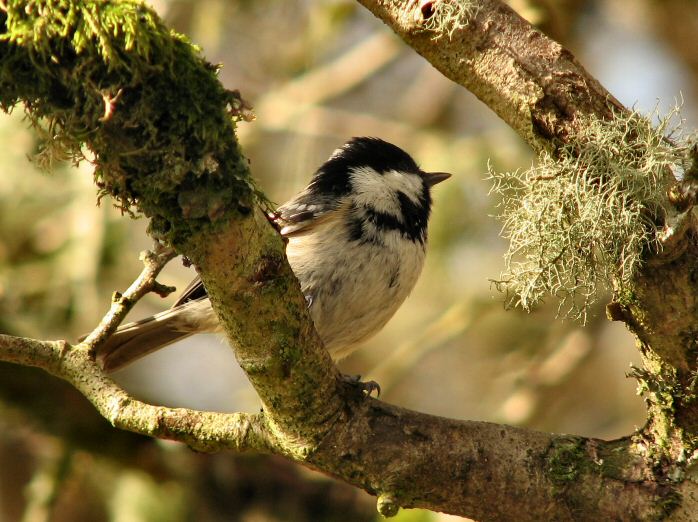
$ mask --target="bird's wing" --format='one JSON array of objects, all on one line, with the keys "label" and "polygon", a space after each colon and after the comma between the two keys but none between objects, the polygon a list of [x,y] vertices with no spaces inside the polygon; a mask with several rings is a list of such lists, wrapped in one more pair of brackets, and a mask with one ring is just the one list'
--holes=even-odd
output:
[{"label": "bird's wing", "polygon": [[207,297],[207,292],[198,274],[189,284],[181,294],[172,306],[172,308],[178,307],[187,302],[202,299]]},{"label": "bird's wing", "polygon": [[[307,232],[310,228],[323,221],[335,210],[340,206],[338,198],[319,198],[317,194],[307,189],[277,209],[274,220],[280,228],[280,233],[286,237],[303,232]],[[187,302],[207,298],[207,292],[199,276],[196,276],[185,289],[172,306],[174,308]]]},{"label": "bird's wing", "polygon": [[337,198],[320,198],[317,193],[311,191],[307,189],[277,209],[275,220],[280,227],[280,233],[287,237],[302,232],[306,232],[309,228],[322,221],[328,214],[337,209],[340,203]]}]

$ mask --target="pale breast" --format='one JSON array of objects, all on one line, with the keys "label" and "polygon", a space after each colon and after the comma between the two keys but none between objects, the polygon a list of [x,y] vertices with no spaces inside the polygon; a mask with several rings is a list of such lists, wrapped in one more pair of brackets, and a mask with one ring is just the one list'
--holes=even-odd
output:
[{"label": "pale breast", "polygon": [[422,269],[425,253],[423,244],[403,238],[398,231],[390,231],[380,235],[380,239],[352,240],[344,217],[338,214],[336,219],[330,219],[300,234],[289,237],[287,253],[290,264],[299,280],[303,291],[310,301],[310,311],[317,330],[334,359],[339,359],[349,354],[357,345],[380,330],[399,308],[414,286]]}]

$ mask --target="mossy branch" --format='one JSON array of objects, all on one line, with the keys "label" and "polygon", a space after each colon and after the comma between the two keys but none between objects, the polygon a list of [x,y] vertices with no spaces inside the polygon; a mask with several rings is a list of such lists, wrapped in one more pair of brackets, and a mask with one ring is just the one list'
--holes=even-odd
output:
[{"label": "mossy branch", "polygon": [[[519,520],[578,520],[580,509],[593,520],[606,520],[621,512],[634,519],[653,520],[665,513],[660,494],[663,489],[672,494],[671,488],[638,479],[645,471],[642,459],[629,439],[607,443],[599,440],[551,434],[481,422],[452,420],[410,411],[371,399],[348,402],[340,423],[334,423],[325,440],[309,453],[299,453],[283,438],[279,439],[268,415],[239,413],[225,414],[155,406],[138,401],[105,376],[84,345],[72,346],[62,341],[43,341],[0,335],[0,360],[40,368],[69,382],[92,402],[96,409],[116,427],[149,436],[181,442],[199,451],[210,452],[225,449],[279,454],[340,477],[377,495],[379,511],[387,516],[395,515],[400,507],[421,507],[476,517],[481,520],[507,520],[510,514],[520,510]],[[465,482],[472,489],[472,493],[462,493]]]},{"label": "mossy branch", "polygon": [[103,194],[109,194],[125,212],[139,212],[150,218],[150,233],[188,257],[200,273],[219,318],[237,349],[236,356],[261,395],[269,424],[300,452],[322,437],[322,421],[335,417],[342,406],[336,394],[338,372],[318,339],[297,282],[285,259],[283,242],[259,211],[267,202],[255,188],[233,131],[237,120],[245,117],[245,105],[237,93],[225,90],[217,79],[217,68],[206,62],[185,38],[168,30],[150,8],[136,0],[11,0],[0,6],[0,106],[7,110],[22,101],[31,120],[45,131],[48,153],[88,159],[95,165],[95,179]]},{"label": "mossy branch", "polygon": [[[138,211],[151,218],[151,231],[191,258],[200,273],[223,326],[235,345],[237,358],[262,398],[264,415],[226,415],[156,407],[136,401],[104,376],[86,346],[0,337],[0,359],[42,368],[71,382],[115,425],[142,433],[180,440],[205,451],[223,447],[272,451],[333,474],[380,496],[381,513],[394,514],[398,506],[421,507],[476,517],[481,520],[608,519],[623,517],[651,520],[667,515],[681,492],[693,494],[691,481],[671,483],[672,472],[691,466],[693,456],[661,466],[638,451],[646,445],[663,446],[650,430],[640,445],[630,438],[608,443],[591,439],[565,437],[486,423],[458,421],[421,414],[349,394],[337,380],[337,371],[314,331],[305,303],[283,253],[283,243],[255,208],[260,201],[236,141],[233,130],[243,102],[217,82],[216,72],[183,37],[170,33],[150,10],[138,1],[6,0],[0,7],[0,106],[7,110],[22,101],[31,119],[46,132],[46,157],[87,158],[96,165],[96,183],[126,211]],[[536,31],[496,0],[473,2],[478,11],[456,10],[448,23],[428,28],[413,15],[426,16],[418,1],[362,0],[450,77],[472,89],[539,151],[555,152],[562,144],[573,143],[592,115],[606,121],[625,111],[565,50]],[[650,285],[622,303],[634,319],[644,350],[667,354],[677,346],[662,346],[658,333],[667,314],[661,307],[644,307],[652,298]],[[670,287],[670,296],[689,310],[670,325],[695,337],[696,281],[684,279],[689,292]],[[671,406],[685,433],[695,433],[696,410],[688,402]],[[673,374],[678,388],[687,387],[695,361]],[[692,448],[678,440],[670,455]],[[673,284],[677,279],[664,270],[663,281]],[[677,368],[688,359],[679,352]],[[449,38],[434,38],[446,30]],[[688,514],[695,503],[685,502]]]},{"label": "mossy branch", "polygon": [[103,195],[109,195],[124,212],[141,212],[151,219],[151,233],[179,246],[204,226],[224,221],[227,214],[246,213],[263,198],[255,188],[234,134],[235,122],[241,117],[242,103],[238,94],[224,89],[217,77],[217,67],[206,62],[188,40],[166,28],[152,10],[137,0],[107,1],[7,0],[0,11],[0,107],[7,111],[21,101],[31,121],[45,134],[38,160],[47,165],[58,159],[89,160],[95,164],[95,180]]},{"label": "mossy branch", "polygon": [[[528,171],[494,177],[503,194],[504,231],[513,240],[504,279],[513,284],[519,304],[530,305],[549,292],[559,295],[565,307],[582,314],[601,287],[612,288],[615,300],[608,308],[610,317],[624,321],[636,336],[646,371],[641,374],[649,410],[650,420],[639,436],[657,475],[682,478],[681,470],[695,465],[698,427],[696,336],[698,329],[698,283],[694,262],[698,254],[695,175],[695,147],[691,153],[687,142],[666,140],[665,122],[655,129],[649,122],[621,105],[568,51],[525,21],[501,0],[472,0],[446,24],[425,24],[437,5],[451,2],[404,0],[358,0],[450,79],[471,90],[539,153],[539,164]],[[683,499],[678,520],[695,519],[695,503]],[[676,497],[668,496],[666,506],[676,507]],[[682,182],[674,175],[686,173]]]},{"label": "mossy branch", "polygon": [[[661,233],[669,215],[667,172],[680,176],[690,165],[690,139],[681,139],[677,108],[655,125],[637,112],[619,113],[611,121],[590,117],[573,141],[563,145],[553,154],[543,150],[536,164],[526,171],[499,173],[490,169],[494,192],[500,196],[501,219],[504,225],[503,235],[511,242],[505,258],[506,270],[495,284],[511,296],[509,301],[528,310],[551,293],[559,299],[561,312],[584,319],[591,304],[606,290],[618,295],[629,293],[646,259],[662,250]],[[681,141],[669,140],[671,134]]]}]

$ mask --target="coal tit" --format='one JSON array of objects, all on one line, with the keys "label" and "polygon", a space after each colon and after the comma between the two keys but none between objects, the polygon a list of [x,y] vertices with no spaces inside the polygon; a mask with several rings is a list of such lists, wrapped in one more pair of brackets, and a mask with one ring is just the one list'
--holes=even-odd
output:
[{"label": "coal tit", "polygon": [[[424,263],[432,186],[450,177],[447,173],[422,171],[411,157],[399,147],[376,138],[361,137],[352,139],[334,152],[316,172],[307,187],[288,202],[282,205],[272,217],[287,240],[286,252],[288,260],[306,298],[316,330],[334,360],[342,359],[364,341],[379,331],[394,314],[414,287]],[[149,353],[185,337],[200,332],[219,331],[220,327],[201,280],[197,277],[171,308],[152,317],[121,326],[97,351],[97,357],[105,371],[114,371]]]}]

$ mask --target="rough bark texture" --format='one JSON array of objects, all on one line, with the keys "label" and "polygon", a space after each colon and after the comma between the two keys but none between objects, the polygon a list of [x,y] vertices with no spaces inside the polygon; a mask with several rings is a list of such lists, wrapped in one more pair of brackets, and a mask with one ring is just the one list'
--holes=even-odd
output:
[{"label": "rough bark texture", "polygon": [[681,463],[686,455],[694,455],[698,442],[698,403],[696,393],[696,385],[698,374],[698,290],[698,237],[691,231],[683,241],[684,252],[670,262],[649,264],[637,280],[634,293],[623,297],[619,300],[623,310],[623,319],[638,339],[637,344],[643,359],[643,369],[636,371],[636,375],[645,390],[645,398],[648,406],[649,422],[644,433],[648,446],[665,473],[671,474],[671,468]]},{"label": "rough bark texture", "polygon": [[[570,52],[524,20],[503,2],[492,0],[456,3],[464,6],[462,14],[451,21],[445,21],[439,30],[427,29],[431,17],[439,16],[435,6],[441,2],[421,2],[406,0],[360,0],[358,1],[388,25],[413,48],[447,77],[468,89],[493,110],[535,149],[553,149],[555,139],[566,141],[575,134],[578,117],[593,114],[605,118],[611,118],[614,110],[625,111],[624,107],[587,72]],[[424,4],[435,4],[433,14],[423,8]]]},{"label": "rough bark texture", "polygon": [[[609,120],[626,111],[577,61],[569,52],[534,28],[501,2],[494,0],[475,2],[456,19],[445,24],[444,29],[453,31],[450,36],[427,28],[430,16],[436,16],[438,3],[391,0],[359,0],[446,76],[469,89],[491,108],[535,149],[554,151],[559,144],[573,142],[587,115]],[[679,496],[684,493],[682,508],[672,514],[678,519],[690,520],[695,517],[695,485],[693,457],[698,433],[695,385],[698,368],[695,339],[698,332],[696,254],[698,249],[691,210],[684,217],[666,201],[668,221],[683,219],[688,230],[659,257],[649,262],[633,282],[634,291],[621,294],[610,308],[621,312],[608,315],[625,322],[637,338],[645,365],[635,373],[644,389],[649,415],[648,425],[628,441],[629,447],[645,455],[646,479],[655,482],[667,515],[679,504]],[[666,175],[667,193],[675,182],[668,171]],[[579,517],[585,511],[580,503]],[[464,7],[470,3],[456,2]]]},{"label": "rough bark texture", "polygon": [[379,496],[379,508],[385,515],[399,507],[420,507],[464,515],[477,520],[509,521],[515,516],[517,520],[612,520],[621,513],[629,519],[651,519],[663,515],[662,508],[654,502],[662,497],[664,487],[637,479],[645,475],[644,464],[638,455],[633,455],[627,440],[610,443],[579,437],[551,434],[483,422],[459,421],[418,414],[374,400],[353,407],[350,417],[341,422],[309,460],[320,469],[332,469],[333,473]]},{"label": "rough bark texture", "polygon": [[262,399],[269,430],[282,440],[287,453],[297,458],[304,458],[322,438],[337,417],[343,405],[343,400],[337,392],[340,376],[315,331],[299,286],[285,258],[283,241],[259,211],[213,234],[208,241],[198,238],[184,250],[195,264],[205,284],[220,320],[231,339],[235,339],[236,357]]},{"label": "rough bark texture", "polygon": [[[344,406],[340,416],[321,422],[289,421],[289,416],[279,411],[264,415],[224,414],[152,406],[133,399],[102,374],[86,349],[61,342],[45,342],[0,336],[0,358],[8,361],[44,369],[71,382],[114,426],[145,435],[183,442],[200,451],[228,449],[278,453],[352,483],[378,496],[379,510],[389,516],[402,507],[420,507],[487,520],[510,520],[515,512],[519,521],[609,519],[622,513],[621,520],[651,520],[660,518],[677,503],[677,493],[667,484],[652,479],[646,460],[629,439],[609,442],[572,436],[550,434],[490,423],[452,420],[411,411],[360,396],[350,388],[334,393]],[[311,437],[320,430],[325,437],[317,444]],[[319,419],[322,412],[309,412],[308,418]],[[289,430],[307,426],[301,435]],[[333,403],[326,401],[329,412]]]},{"label": "rough bark texture", "polygon": [[[379,496],[378,510],[390,516],[401,506],[422,507],[486,520],[657,520],[671,514],[675,520],[693,520],[696,508],[695,483],[691,479],[696,424],[692,380],[695,369],[696,302],[695,245],[688,233],[686,251],[672,262],[649,267],[638,280],[634,294],[621,297],[615,311],[638,335],[648,364],[639,377],[647,384],[651,418],[647,428],[631,437],[611,442],[542,433],[492,424],[444,419],[409,411],[366,398],[344,386],[312,327],[301,293],[283,254],[283,242],[259,212],[250,209],[253,191],[245,160],[239,153],[228,118],[233,98],[212,84],[211,68],[178,41],[169,48],[169,36],[151,15],[140,8],[122,13],[137,25],[148,19],[144,32],[157,31],[159,51],[128,48],[129,38],[114,37],[107,49],[121,49],[131,62],[110,64],[100,35],[78,34],[85,28],[79,24],[41,35],[38,41],[14,36],[0,40],[2,103],[6,108],[24,99],[31,110],[67,124],[62,128],[95,129],[74,142],[84,141],[97,153],[103,189],[152,216],[155,230],[195,264],[211,295],[211,299],[240,362],[259,394],[265,409],[260,415],[227,415],[157,407],[135,401],[101,373],[87,346],[0,337],[0,360],[40,367],[71,382],[116,426],[143,434],[178,440],[205,451],[228,448],[275,452],[343,479]],[[434,2],[360,0],[448,77],[472,90],[537,150],[555,150],[556,144],[572,140],[587,115],[612,118],[614,110],[624,110],[568,53],[496,0],[477,2],[477,14],[458,28],[425,29]],[[25,10],[22,2],[5,2],[2,32],[17,31],[51,11]],[[166,143],[139,119],[157,115],[164,95],[170,100]],[[87,91],[78,71],[108,71],[113,73],[101,86],[103,94]],[[186,117],[202,84],[207,109]],[[106,122],[87,108],[106,102],[111,108]],[[144,88],[142,81],[159,72],[176,76]],[[77,20],[97,3],[71,2]],[[136,5],[128,2],[102,2],[100,8]],[[74,49],[77,35],[95,45]],[[208,131],[222,121],[225,128],[212,136]],[[138,123],[123,135],[121,123]],[[29,74],[13,77],[13,66]],[[188,73],[183,81],[173,62]],[[164,94],[147,95],[149,89],[164,89]],[[49,10],[52,1],[34,2]],[[181,102],[181,112],[171,110]]]}]

